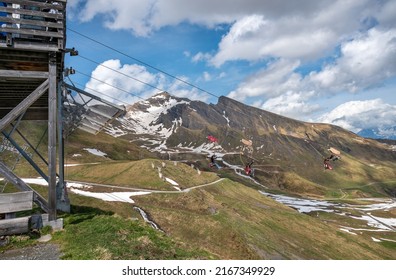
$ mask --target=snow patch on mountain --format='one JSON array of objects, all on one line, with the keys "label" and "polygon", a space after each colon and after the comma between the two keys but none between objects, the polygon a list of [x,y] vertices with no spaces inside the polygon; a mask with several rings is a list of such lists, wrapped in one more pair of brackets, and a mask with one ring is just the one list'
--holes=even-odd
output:
[{"label": "snow patch on mountain", "polygon": [[90,148],[86,148],[82,149],[85,150],[94,155],[98,156],[105,157],[107,154],[99,150]]},{"label": "snow patch on mountain", "polygon": [[227,126],[230,127],[230,121],[228,117],[227,118],[226,113],[227,112],[223,111],[223,116],[226,120],[227,122]]},{"label": "snow patch on mountain", "polygon": [[182,119],[180,118],[172,121],[172,126],[169,128],[165,127],[164,124],[158,121],[162,114],[167,114],[172,107],[183,104],[188,104],[191,102],[172,98],[164,94],[159,94],[147,100],[138,102],[135,106],[140,106],[144,108],[144,110],[140,109],[131,109],[122,120],[120,118],[121,128],[112,126],[107,129],[108,133],[115,137],[122,136],[129,133],[140,135],[151,135],[157,138],[167,139],[169,137],[182,125]]}]

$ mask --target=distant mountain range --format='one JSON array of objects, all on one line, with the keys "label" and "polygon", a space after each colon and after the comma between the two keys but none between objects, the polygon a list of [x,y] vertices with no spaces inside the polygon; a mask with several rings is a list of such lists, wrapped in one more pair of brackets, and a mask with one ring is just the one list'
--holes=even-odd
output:
[{"label": "distant mountain range", "polygon": [[[262,182],[278,186],[290,184],[290,180],[283,176],[297,176],[300,185],[302,179],[317,184],[339,184],[341,180],[359,180],[363,181],[382,176],[376,173],[380,171],[372,168],[367,171],[367,166],[375,166],[379,164],[396,164],[396,153],[394,145],[365,138],[334,125],[299,121],[246,105],[226,97],[220,97],[216,105],[172,96],[164,91],[146,100],[135,103],[128,108],[125,116],[114,122],[106,128],[106,133],[118,138],[124,139],[165,159],[198,161],[202,162],[215,152],[223,166],[242,166],[254,158],[257,170],[256,177]],[[330,146],[341,151],[342,162],[333,164],[337,167],[333,171],[341,177],[336,180],[328,174],[323,174],[323,159],[330,155]],[[212,142],[209,136],[216,138],[218,142]],[[392,165],[389,170],[395,170],[396,165]],[[391,171],[390,176],[396,177]],[[355,171],[359,176],[354,176]]]},{"label": "distant mountain range", "polygon": [[[314,156],[319,153],[324,156],[328,153],[327,149],[332,146],[351,155],[358,155],[362,145],[372,144],[379,154],[390,147],[374,146],[378,143],[364,138],[376,138],[393,139],[392,133],[392,129],[363,130],[356,134],[336,126],[328,124],[302,122],[247,105],[226,97],[220,97],[217,104],[210,104],[172,96],[165,91],[144,101],[137,102],[128,108],[126,116],[106,128],[107,133],[115,137],[121,137],[139,143],[149,150],[162,153],[173,152],[226,153],[237,152],[248,152],[252,148],[253,154],[259,157],[266,157],[290,159],[303,154]],[[243,144],[244,140],[248,140],[252,142],[251,148]],[[209,135],[219,140],[215,143],[208,140]]]}]

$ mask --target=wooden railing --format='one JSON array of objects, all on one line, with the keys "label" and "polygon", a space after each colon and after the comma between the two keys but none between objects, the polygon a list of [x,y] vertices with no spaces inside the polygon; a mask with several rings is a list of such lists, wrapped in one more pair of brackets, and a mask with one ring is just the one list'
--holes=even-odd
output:
[{"label": "wooden railing", "polygon": [[41,48],[45,50],[49,48],[58,49],[63,49],[65,44],[66,0],[47,1],[41,0],[6,0],[0,2],[0,46],[3,46],[28,49],[37,49]]},{"label": "wooden railing", "polygon": [[25,192],[14,193],[8,194],[0,194],[0,214],[4,214],[4,219],[0,219],[0,236],[18,234],[23,233],[27,233],[29,230],[29,223],[31,218],[30,216],[22,217],[16,217],[16,212],[27,210],[31,210],[33,206],[33,191],[27,191]]}]

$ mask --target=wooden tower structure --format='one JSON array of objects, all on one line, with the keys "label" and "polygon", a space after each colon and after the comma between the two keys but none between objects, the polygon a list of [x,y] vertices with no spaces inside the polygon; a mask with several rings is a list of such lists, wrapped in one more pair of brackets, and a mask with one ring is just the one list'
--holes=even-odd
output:
[{"label": "wooden tower structure", "polygon": [[[76,51],[72,49],[66,49],[66,8],[67,0],[46,1],[42,0],[6,0],[0,2],[0,134],[13,146],[48,183],[48,197],[41,196],[13,172],[13,170],[0,160],[0,176],[15,186],[21,191],[33,191],[33,201],[40,206],[43,211],[47,213],[49,221],[57,221],[57,210],[70,211],[70,206],[67,196],[64,180],[64,156],[62,115],[62,86],[65,54],[76,55]],[[46,159],[40,154],[38,158],[44,161],[49,167],[43,170],[29,154],[14,140],[13,135],[18,133],[34,151],[38,153],[25,137],[18,131],[18,126],[22,120],[46,120],[48,125],[48,154]]]}]

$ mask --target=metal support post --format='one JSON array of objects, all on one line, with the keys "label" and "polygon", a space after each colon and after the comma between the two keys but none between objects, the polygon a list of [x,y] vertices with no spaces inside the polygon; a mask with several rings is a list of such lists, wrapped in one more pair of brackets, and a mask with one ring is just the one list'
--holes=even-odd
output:
[{"label": "metal support post", "polygon": [[56,216],[56,154],[56,137],[57,131],[56,127],[57,125],[56,121],[57,115],[57,88],[56,84],[57,80],[56,57],[56,53],[52,52],[49,57],[49,77],[48,100],[48,164],[48,193],[49,221],[55,221],[57,217]]},{"label": "metal support post", "polygon": [[59,178],[56,191],[57,195],[57,209],[66,212],[70,213],[70,202],[68,198],[66,184],[64,180],[64,142],[63,123],[62,108],[63,104],[62,91],[66,94],[66,89],[59,84],[58,87],[58,117],[57,121],[58,129],[58,149],[59,171]]}]

